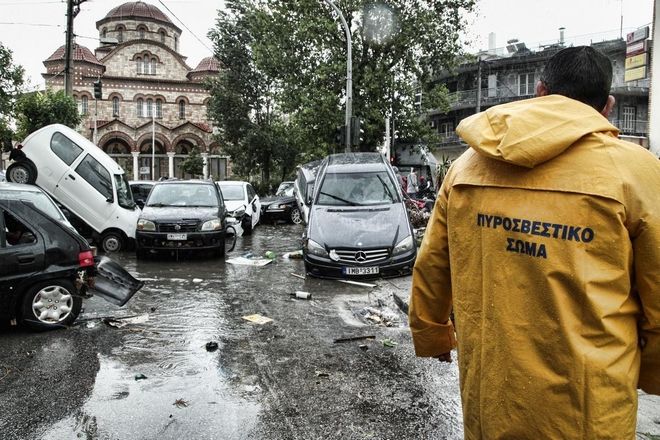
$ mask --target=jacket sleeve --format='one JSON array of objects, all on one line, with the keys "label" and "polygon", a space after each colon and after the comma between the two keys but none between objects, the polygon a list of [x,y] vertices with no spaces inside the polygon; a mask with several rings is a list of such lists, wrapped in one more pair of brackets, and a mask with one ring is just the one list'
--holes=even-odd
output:
[{"label": "jacket sleeve", "polygon": [[413,271],[412,286],[409,313],[409,323],[412,335],[416,355],[428,357],[448,353],[456,346],[456,342],[453,325],[449,319],[452,306],[452,302],[447,223],[447,209],[449,178],[445,178],[426,230],[424,238],[419,251]]}]

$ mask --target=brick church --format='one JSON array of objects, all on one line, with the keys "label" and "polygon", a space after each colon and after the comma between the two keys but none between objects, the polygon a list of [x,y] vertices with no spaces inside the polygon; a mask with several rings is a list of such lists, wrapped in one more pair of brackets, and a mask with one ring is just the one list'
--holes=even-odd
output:
[{"label": "brick church", "polygon": [[[204,85],[204,79],[219,74],[218,61],[212,57],[204,58],[194,69],[186,63],[186,57],[179,52],[181,30],[157,7],[141,1],[125,3],[109,11],[96,25],[101,43],[94,51],[79,44],[73,45],[73,94],[84,120],[78,130],[116,160],[133,180],[148,180],[152,178],[152,147],[154,151],[154,177],[184,177],[179,165],[195,147],[205,160],[204,175],[219,180],[227,176],[228,160],[213,137],[213,130],[207,115],[208,92]],[[47,87],[57,90],[64,89],[63,75],[65,47],[61,46],[44,63],[47,73],[43,74]],[[94,98],[94,83],[98,79],[102,84],[102,98],[96,102]]]}]

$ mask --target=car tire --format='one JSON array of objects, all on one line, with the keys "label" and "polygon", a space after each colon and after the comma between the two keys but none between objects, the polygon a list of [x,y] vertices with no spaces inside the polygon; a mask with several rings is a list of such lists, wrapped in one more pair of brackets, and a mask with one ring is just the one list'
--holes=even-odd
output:
[{"label": "car tire", "polygon": [[29,184],[34,184],[36,180],[37,175],[37,171],[35,166],[29,161],[23,160],[24,161],[15,162],[10,165],[7,169],[6,173],[6,177],[7,181],[16,183]]},{"label": "car tire", "polygon": [[71,281],[64,279],[57,279],[38,283],[30,287],[22,298],[21,311],[21,323],[30,329],[40,331],[57,329],[71,325],[79,315],[82,305],[82,298],[76,294],[76,289]]},{"label": "car tire", "polygon": [[241,226],[243,230],[243,235],[251,235],[253,231],[252,221],[251,217],[247,215],[243,217],[241,224]]},{"label": "car tire", "polygon": [[302,222],[302,216],[299,209],[297,207],[293,207],[290,213],[290,221],[294,224],[301,224]]},{"label": "car tire", "polygon": [[101,236],[100,246],[105,253],[109,253],[118,252],[124,247],[124,240],[121,233],[114,231],[110,231],[105,233]]}]

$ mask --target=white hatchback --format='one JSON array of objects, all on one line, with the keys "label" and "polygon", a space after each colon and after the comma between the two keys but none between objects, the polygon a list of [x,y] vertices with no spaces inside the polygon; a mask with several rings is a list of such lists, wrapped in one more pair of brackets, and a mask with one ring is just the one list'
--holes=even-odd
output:
[{"label": "white hatchback", "polygon": [[250,183],[242,181],[218,181],[217,184],[221,191],[229,215],[241,221],[241,226],[245,235],[249,235],[255,226],[259,223],[261,211],[261,204],[258,195]]}]

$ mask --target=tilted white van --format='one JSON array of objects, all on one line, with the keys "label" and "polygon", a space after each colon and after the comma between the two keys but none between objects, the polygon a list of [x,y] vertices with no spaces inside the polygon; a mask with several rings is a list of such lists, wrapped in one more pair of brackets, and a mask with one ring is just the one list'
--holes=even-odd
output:
[{"label": "tilted white van", "polygon": [[94,144],[71,128],[58,124],[53,124],[38,130],[28,136],[23,143],[24,158],[11,164],[7,169],[7,179],[12,182],[35,184],[44,190],[91,229],[92,237],[106,253],[119,251],[135,239],[136,224],[141,210],[135,205],[126,175],[121,167],[109,156]]}]

